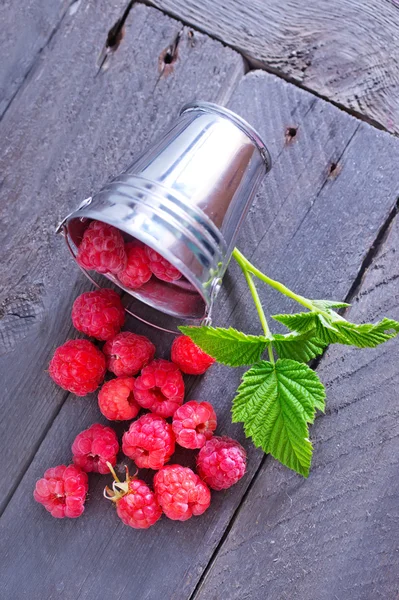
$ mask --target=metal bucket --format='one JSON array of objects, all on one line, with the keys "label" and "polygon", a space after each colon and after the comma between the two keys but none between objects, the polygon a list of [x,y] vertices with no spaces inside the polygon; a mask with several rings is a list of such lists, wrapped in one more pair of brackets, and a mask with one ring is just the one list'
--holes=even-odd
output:
[{"label": "metal bucket", "polygon": [[240,117],[227,109],[210,103],[188,104],[183,108],[178,119],[159,141],[153,145],[125,172],[108,183],[97,193],[83,202],[77,210],[66,217],[57,230],[64,230],[68,245],[75,256],[85,229],[92,220],[99,220],[114,226],[151,247],[176,267],[185,276],[177,282],[167,283],[153,277],[138,290],[126,289],[113,275],[105,275],[111,281],[139,300],[169,315],[185,319],[201,319],[209,314],[234,248],[238,232],[260,182],[271,166],[269,153],[256,131]]}]

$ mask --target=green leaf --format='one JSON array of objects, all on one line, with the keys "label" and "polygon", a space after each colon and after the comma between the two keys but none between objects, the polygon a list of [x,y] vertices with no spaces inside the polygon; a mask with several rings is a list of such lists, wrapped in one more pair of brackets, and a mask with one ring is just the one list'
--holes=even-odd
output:
[{"label": "green leaf", "polygon": [[300,333],[304,333],[314,329],[316,338],[326,345],[333,343],[338,343],[346,345],[352,345],[360,348],[364,348],[368,347],[372,348],[396,336],[399,331],[399,322],[385,318],[381,321],[375,324],[356,324],[348,322],[335,312],[331,311],[331,315],[314,312],[300,313],[289,315],[275,315],[273,318],[292,330]]},{"label": "green leaf", "polygon": [[243,422],[245,433],[258,446],[285,465],[306,477],[308,476],[312,457],[312,446],[309,440],[307,423],[313,423],[316,409],[324,410],[325,390],[316,373],[306,365],[290,359],[280,359],[274,364],[264,361],[259,362],[244,374],[243,379],[233,403],[233,422]]},{"label": "green leaf", "polygon": [[323,353],[326,345],[315,337],[315,330],[311,330],[302,334],[294,333],[283,335],[277,334],[273,335],[273,345],[280,358],[289,358],[297,361],[306,363],[317,356]]},{"label": "green leaf", "polygon": [[346,308],[351,306],[351,305],[345,302],[334,301],[326,300],[311,300],[312,303],[315,308],[320,310],[327,311],[330,309],[335,308]]},{"label": "green leaf", "polygon": [[208,326],[196,327],[181,326],[179,328],[182,333],[190,337],[194,343],[198,345],[201,349],[221,363],[234,367],[253,364],[259,360],[267,345],[267,340],[262,336],[257,336],[247,335],[232,328],[227,329],[219,328],[213,328]]}]

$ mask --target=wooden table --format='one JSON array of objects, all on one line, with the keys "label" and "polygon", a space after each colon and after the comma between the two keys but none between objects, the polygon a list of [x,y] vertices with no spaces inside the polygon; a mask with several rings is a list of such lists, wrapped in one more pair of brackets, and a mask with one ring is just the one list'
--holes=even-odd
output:
[{"label": "wooden table", "polygon": [[[385,22],[391,63],[383,52],[380,30],[352,20],[348,2],[341,0],[342,12],[334,4],[334,44],[321,36],[324,1],[312,2],[316,10],[300,8],[297,35],[315,48],[316,62],[303,69],[303,80],[297,77],[306,52],[291,40],[293,71],[272,59],[289,34],[281,36],[281,18],[290,32],[295,30],[292,12],[298,2],[274,2],[247,25],[237,2],[202,3],[159,0],[158,6],[183,20],[185,24],[152,7],[119,0],[43,0],[17,4],[6,0],[2,13],[0,126],[1,296],[0,346],[1,400],[1,561],[0,596],[2,600],[247,600],[374,600],[399,598],[399,457],[398,346],[394,340],[375,350],[362,351],[344,347],[329,349],[317,369],[328,390],[327,411],[311,429],[315,457],[310,477],[306,481],[253,448],[244,438],[241,426],[231,424],[230,405],[242,372],[216,365],[203,378],[187,379],[188,397],[212,401],[219,416],[219,433],[235,436],[248,449],[248,472],[238,485],[224,493],[214,493],[211,507],[202,517],[183,523],[164,520],[148,531],[134,531],[119,522],[112,507],[101,497],[105,477],[90,475],[90,496],[82,519],[56,521],[31,498],[35,482],[49,466],[70,462],[70,446],[77,433],[94,422],[103,422],[94,395],[80,399],[56,387],[45,372],[54,348],[75,335],[69,315],[74,297],[90,287],[68,255],[62,240],[53,234],[58,221],[88,195],[121,170],[175,118],[185,101],[212,100],[235,110],[259,129],[272,154],[273,168],[254,201],[239,240],[239,249],[269,274],[309,297],[331,297],[351,302],[350,317],[353,321],[375,320],[385,315],[399,319],[398,249],[399,142],[394,136],[348,114],[319,95],[358,113],[389,131],[399,131],[397,79],[397,3],[368,0],[361,9],[371,21]],[[232,263],[220,294],[215,322],[257,332],[256,315],[237,267]],[[345,35],[337,39],[340,15],[351,36],[351,64],[365,65],[366,99],[354,106],[342,90],[351,88],[343,59]],[[126,326],[151,337],[162,356],[168,357],[171,339],[132,320]],[[334,72],[323,71],[329,86],[320,77],[320,47],[340,74],[342,98],[334,94]],[[250,70],[240,53],[197,30],[208,31],[259,64],[312,91],[307,91],[265,70]],[[294,307],[266,289],[259,290],[271,315]],[[392,78],[370,92],[369,62]],[[181,451],[176,459],[190,466],[193,457]],[[305,35],[304,19],[314,35]],[[108,40],[106,61],[100,54]]]}]

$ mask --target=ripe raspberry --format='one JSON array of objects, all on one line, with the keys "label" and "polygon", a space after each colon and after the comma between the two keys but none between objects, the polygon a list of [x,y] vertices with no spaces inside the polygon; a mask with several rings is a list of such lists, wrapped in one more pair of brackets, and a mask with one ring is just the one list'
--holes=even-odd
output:
[{"label": "ripe raspberry", "polygon": [[239,481],[246,471],[246,452],[242,446],[236,441],[228,437],[221,437],[215,436],[207,442],[200,451],[197,458],[197,468],[199,476],[214,490],[218,490],[227,489]]},{"label": "ripe raspberry", "polygon": [[167,282],[178,281],[183,275],[169,262],[158,253],[146,245],[145,250],[150,261],[149,265],[152,272],[157,278]]},{"label": "ripe raspberry", "polygon": [[109,420],[130,420],[136,417],[140,408],[135,400],[133,391],[134,387],[134,378],[130,377],[121,377],[105,382],[99,393],[98,398],[99,407],[102,414]]},{"label": "ripe raspberry", "polygon": [[175,449],[175,438],[172,430],[172,426],[163,418],[154,414],[149,413],[142,416],[131,424],[129,430],[123,434],[122,447],[123,453],[134,461],[138,468],[148,468],[156,470],[161,468],[169,460]]},{"label": "ripe raspberry", "polygon": [[112,500],[116,505],[117,514],[124,524],[136,529],[147,529],[158,521],[162,514],[162,511],[156,498],[154,493],[144,481],[130,477],[126,467],[126,480],[122,483],[116,475],[111,465],[108,465],[114,477],[113,490],[106,486],[104,492],[104,496],[108,499]]},{"label": "ripe raspberry", "polygon": [[144,246],[137,242],[131,242],[125,245],[125,249],[127,257],[127,263],[125,269],[118,274],[118,279],[125,287],[133,289],[139,288],[151,278],[152,272],[149,266],[150,262],[146,252]]},{"label": "ripe raspberry", "polygon": [[75,518],[80,516],[84,510],[84,505],[88,488],[88,479],[87,474],[78,467],[74,465],[61,465],[50,469],[44,473],[44,477],[37,481],[34,492],[34,499],[43,505],[48,512],[54,517],[59,518]]},{"label": "ripe raspberry", "polygon": [[86,269],[97,271],[99,273],[111,273],[116,274],[123,270],[126,264],[126,254],[124,246],[124,241],[121,233],[118,229],[100,221],[92,221],[84,233],[82,241],[78,249],[78,253],[76,259],[79,265]]},{"label": "ripe raspberry", "polygon": [[153,361],[143,369],[140,376],[135,380],[134,391],[135,398],[139,405],[165,418],[172,416],[178,407],[182,404],[184,397],[184,382],[181,373],[176,365],[166,360],[160,359]]},{"label": "ripe raspberry", "polygon": [[103,380],[106,372],[106,361],[102,352],[93,344],[87,340],[78,339],[68,341],[61,346],[57,348],[49,365],[49,373],[54,382],[63,388],[79,396],[83,396],[96,390]]},{"label": "ripe raspberry", "polygon": [[85,472],[97,472],[101,474],[109,473],[108,462],[115,466],[118,452],[119,452],[119,443],[115,432],[109,427],[99,424],[93,424],[91,427],[78,434],[74,441],[72,446],[73,462]]},{"label": "ripe raspberry", "polygon": [[155,347],[146,336],[137,335],[131,332],[121,332],[111,339],[107,341],[103,348],[107,361],[107,368],[118,377],[123,376],[131,376],[135,375],[153,359],[155,352]]},{"label": "ripe raspberry", "polygon": [[203,514],[210,505],[211,495],[208,486],[189,468],[175,464],[166,466],[156,473],[154,479],[154,488],[157,499],[167,517],[174,520],[184,521],[193,516],[197,516]]},{"label": "ripe raspberry", "polygon": [[172,425],[173,431],[176,436],[176,440],[179,445],[186,448],[194,449],[203,447],[206,441],[212,437],[217,425],[216,414],[211,404],[207,402],[198,402],[193,400],[185,403],[177,409],[173,416],[173,421]]},{"label": "ripe raspberry", "polygon": [[74,303],[72,309],[72,321],[75,328],[86,335],[93,337],[99,340],[105,341],[113,337],[119,332],[125,321],[125,312],[119,295],[111,289],[102,289],[84,293],[77,298]]},{"label": "ripe raspberry", "polygon": [[183,335],[174,339],[171,350],[171,359],[180,369],[183,373],[195,375],[202,375],[215,361],[215,359],[205,353],[187,336]]}]

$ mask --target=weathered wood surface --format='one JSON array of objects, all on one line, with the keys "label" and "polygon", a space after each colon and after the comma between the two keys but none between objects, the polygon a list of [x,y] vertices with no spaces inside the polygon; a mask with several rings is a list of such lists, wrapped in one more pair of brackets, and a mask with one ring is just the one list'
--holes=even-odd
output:
[{"label": "weathered wood surface", "polygon": [[0,49],[1,58],[0,79],[0,118],[9,105],[21,85],[34,68],[39,54],[51,39],[69,7],[72,13],[73,0],[44,0],[39,3],[35,0],[19,3],[12,0],[2,0],[1,7]]},{"label": "weathered wood surface", "polygon": [[[262,73],[254,73],[244,78],[230,104],[262,131],[274,158],[274,168],[255,201],[242,233],[240,247],[273,275],[278,275],[307,294],[345,296],[356,277],[366,253],[395,203],[399,182],[395,166],[399,152],[397,141],[359,122],[324,102],[272,76]],[[69,447],[76,433],[100,418],[94,397],[86,400],[68,396],[6,509],[1,524],[1,561],[3,568],[3,594],[6,599],[109,599],[144,598],[154,600],[161,598],[188,599],[194,590],[260,463],[262,455],[243,440],[241,427],[230,423],[230,401],[239,380],[239,373],[218,365],[192,387],[189,397],[212,400],[219,416],[219,432],[233,435],[245,443],[249,451],[249,473],[238,485],[227,493],[215,493],[210,510],[200,518],[181,524],[165,520],[147,532],[133,531],[119,523],[113,510],[100,495],[105,478],[91,477],[91,492],[85,515],[77,521],[54,522],[30,497],[35,482],[47,466],[69,460]],[[232,266],[219,306],[218,324],[228,321],[247,330],[255,330],[256,318],[241,282],[231,284],[237,270]],[[65,286],[61,318],[63,326],[52,346],[62,342],[69,330],[69,307],[78,288],[70,289],[70,281]],[[273,312],[285,308],[285,302],[261,291]],[[136,8],[130,27],[143,28],[139,16],[147,9]],[[47,380],[41,369],[51,350],[35,364],[41,380]],[[23,584],[17,566],[21,564],[29,575],[28,585]],[[286,134],[287,127],[298,127],[296,136],[290,141]],[[158,345],[159,337],[153,330],[145,331]],[[162,353],[166,355],[168,342],[161,340]],[[185,462],[190,459],[183,453],[178,457]],[[133,50],[125,38],[126,52]],[[331,162],[339,166],[330,174]],[[121,111],[120,104],[115,103],[115,112]],[[220,597],[230,597],[219,589]],[[45,318],[52,319],[48,311]]]},{"label": "weathered wood surface", "polygon": [[152,4],[232,46],[248,57],[250,61],[293,80],[327,98],[371,119],[390,131],[399,133],[399,39],[397,34],[399,23],[399,4],[394,0],[341,0],[333,2],[326,0],[312,0],[305,2],[298,0],[249,0],[242,2],[234,0],[151,0]]},{"label": "weathered wood surface", "polygon": [[[393,340],[374,350],[361,350],[340,346],[329,350],[319,369],[319,375],[326,384],[328,397],[326,415],[318,418],[311,432],[315,450],[313,466],[309,480],[305,481],[267,459],[227,538],[195,599],[212,600],[224,597],[230,600],[263,599],[273,600],[288,599],[346,600],[393,599],[399,596],[399,557],[398,550],[399,528],[399,407],[397,390],[399,382],[398,343]],[[349,312],[350,319],[356,322],[374,321],[388,315],[399,320],[399,267],[397,254],[399,245],[399,217],[396,218],[388,238],[378,253],[370,268]]]},{"label": "weathered wood surface", "polygon": [[[54,349],[73,334],[69,317],[72,301],[88,284],[71,260],[63,242],[55,233],[56,224],[84,198],[128,165],[141,149],[176,116],[183,103],[199,98],[224,102],[243,71],[243,60],[231,50],[201,34],[192,35],[189,29],[152,8],[136,6],[127,19],[125,38],[111,60],[107,71],[98,73],[97,59],[110,27],[124,11],[124,1],[82,3],[74,14],[65,19],[52,44],[41,53],[35,76],[13,103],[4,117],[0,127],[3,151],[0,160],[0,170],[3,180],[0,196],[1,237],[0,244],[1,309],[0,338],[0,378],[2,382],[1,409],[8,419],[2,419],[1,504],[5,502],[10,492],[31,459],[67,394],[52,383],[45,371]],[[177,60],[170,67],[168,76],[161,75],[163,51],[174,41],[181,32]]]}]

